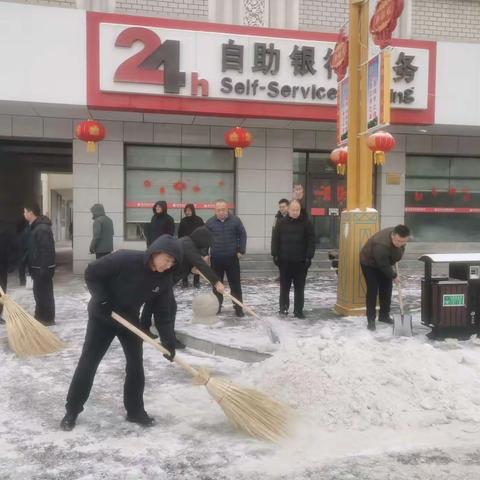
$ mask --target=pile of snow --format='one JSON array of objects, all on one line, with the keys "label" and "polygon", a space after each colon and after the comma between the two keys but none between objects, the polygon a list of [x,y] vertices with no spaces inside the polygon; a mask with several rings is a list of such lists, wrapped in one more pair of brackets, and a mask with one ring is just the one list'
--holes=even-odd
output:
[{"label": "pile of snow", "polygon": [[252,383],[268,393],[292,406],[314,426],[331,431],[347,429],[361,431],[376,427],[395,429],[416,429],[458,421],[480,423],[480,350],[474,339],[461,347],[455,341],[441,344],[431,344],[419,339],[394,338],[390,336],[372,335],[367,332],[356,332],[353,336],[345,337],[338,336],[333,327],[324,327],[318,337],[296,340],[276,353],[271,359],[251,366],[245,372],[242,381]]}]

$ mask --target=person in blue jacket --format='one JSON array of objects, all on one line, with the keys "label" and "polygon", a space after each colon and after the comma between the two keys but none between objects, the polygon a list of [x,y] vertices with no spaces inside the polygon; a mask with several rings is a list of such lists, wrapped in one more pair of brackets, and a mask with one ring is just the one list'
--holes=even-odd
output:
[{"label": "person in blue jacket", "polygon": [[[231,294],[242,303],[242,292],[240,274],[240,266],[239,259],[246,253],[247,234],[242,222],[239,217],[229,213],[227,202],[222,199],[216,201],[215,206],[215,215],[206,221],[206,227],[213,233],[213,244],[210,251],[212,268],[223,283],[225,273],[230,286]],[[217,297],[219,301],[219,308],[218,313],[220,313],[223,300],[223,296],[214,289],[214,293]],[[234,308],[238,317],[244,317],[243,309],[234,303]]]}]

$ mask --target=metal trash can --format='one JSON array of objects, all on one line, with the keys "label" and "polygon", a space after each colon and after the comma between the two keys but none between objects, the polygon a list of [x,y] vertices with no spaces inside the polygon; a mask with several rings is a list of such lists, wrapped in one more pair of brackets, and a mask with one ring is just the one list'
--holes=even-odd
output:
[{"label": "metal trash can", "polygon": [[[480,326],[480,253],[455,253],[451,254],[439,254],[423,255],[418,259],[425,263],[424,277],[422,281],[421,314],[421,322],[425,325],[429,326],[436,330],[447,329],[455,329],[467,331],[478,330]],[[449,277],[432,277],[432,267],[433,263],[448,263],[449,271]]]}]

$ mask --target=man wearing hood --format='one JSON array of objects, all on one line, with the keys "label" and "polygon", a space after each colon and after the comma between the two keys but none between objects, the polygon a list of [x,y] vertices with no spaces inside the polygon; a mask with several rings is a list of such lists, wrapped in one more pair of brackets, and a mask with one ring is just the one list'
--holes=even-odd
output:
[{"label": "man wearing hood", "polygon": [[[173,275],[173,283],[177,283],[193,270],[197,270],[203,274],[219,294],[224,294],[224,286],[215,272],[207,263],[208,253],[213,241],[213,235],[204,225],[194,230],[190,236],[182,237],[179,241],[182,247],[183,255],[183,260],[176,270]],[[149,335],[150,333],[151,320],[152,312],[150,306],[146,304],[142,313],[141,321],[142,327]],[[173,323],[175,322],[177,306],[173,293],[169,300],[170,308],[170,313]],[[176,344],[177,348],[185,348],[177,339]]]},{"label": "man wearing hood", "polygon": [[[185,205],[184,210],[184,216],[180,222],[178,232],[178,239],[191,235],[194,230],[204,225],[204,222],[202,218],[196,215],[195,206],[190,203]],[[194,274],[193,281],[195,288],[200,288],[199,278],[199,274]],[[188,287],[188,277],[190,272],[187,272],[185,276],[182,280],[182,287]]]},{"label": "man wearing hood", "polygon": [[110,253],[113,251],[113,240],[114,230],[112,221],[105,213],[104,206],[98,203],[89,208],[92,214],[93,224],[93,237],[89,249],[91,254],[95,254],[97,259]]},{"label": "man wearing hood", "polygon": [[56,265],[55,260],[56,256],[54,239],[51,227],[51,221],[45,216],[41,215],[40,207],[36,204],[30,204],[24,207],[24,216],[30,225],[30,232],[27,251],[28,258],[27,262],[30,274],[33,281],[33,291],[36,304],[35,313],[35,318],[45,325],[51,325],[55,323],[55,304],[53,290],[53,279]]},{"label": "man wearing hood", "polygon": [[166,201],[159,201],[154,204],[152,210],[154,214],[151,219],[149,227],[146,233],[147,247],[151,245],[155,239],[165,234],[172,235],[173,237],[175,230],[175,224],[173,219],[167,212],[168,210]]},{"label": "man wearing hood", "polygon": [[60,425],[62,429],[68,431],[74,429],[77,418],[89,396],[97,368],[114,338],[118,337],[126,358],[126,375],[124,387],[124,403],[127,413],[126,420],[145,426],[153,425],[153,419],[144,410],[143,395],[145,381],[143,365],[143,343],[141,339],[110,317],[113,310],[138,327],[140,307],[145,303],[151,305],[155,320],[155,324],[161,338],[161,343],[171,353],[167,358],[173,362],[175,351],[174,319],[170,314],[169,303],[172,295],[173,274],[182,261],[183,255],[180,242],[169,235],[163,235],[153,242],[145,252],[130,250],[119,250],[90,264],[85,271],[85,280],[91,295],[88,307],[88,323],[83,349],[67,395],[66,413]]}]

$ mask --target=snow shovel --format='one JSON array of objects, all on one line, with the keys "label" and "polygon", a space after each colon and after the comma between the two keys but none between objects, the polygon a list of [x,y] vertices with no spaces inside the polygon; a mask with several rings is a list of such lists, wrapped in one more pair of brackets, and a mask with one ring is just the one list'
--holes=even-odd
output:
[{"label": "snow shovel", "polygon": [[[230,294],[224,291],[223,296],[228,298],[243,309],[252,316],[259,320],[264,327],[272,343],[276,344],[280,344],[280,338],[273,328],[269,321],[262,318],[252,309],[241,302]],[[205,280],[210,283],[206,277],[198,270],[198,274]]]},{"label": "snow shovel", "polygon": [[404,308],[402,291],[399,274],[398,265],[396,263],[396,270],[399,281],[397,284],[397,288],[399,300],[400,310],[400,315],[396,314],[393,315],[393,336],[402,336],[409,337],[413,336],[412,329],[412,315],[404,313]]}]

